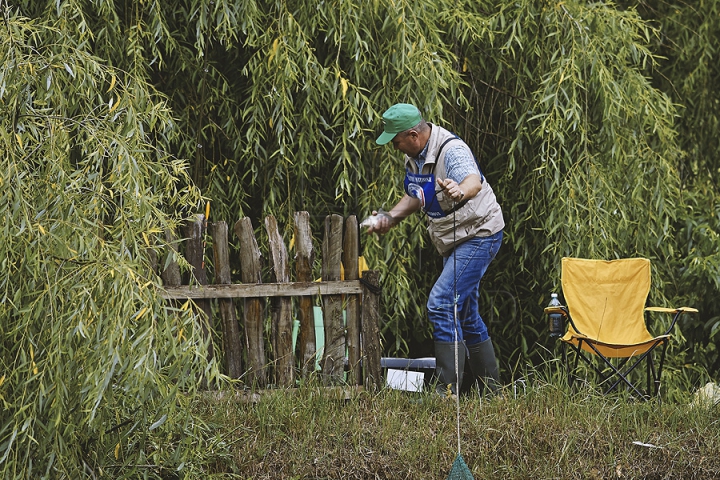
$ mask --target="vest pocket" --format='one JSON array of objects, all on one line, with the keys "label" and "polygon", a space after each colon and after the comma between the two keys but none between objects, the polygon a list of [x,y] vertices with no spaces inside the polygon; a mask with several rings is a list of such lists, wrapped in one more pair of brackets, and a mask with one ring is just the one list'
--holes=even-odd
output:
[{"label": "vest pocket", "polygon": [[431,220],[428,229],[430,236],[432,242],[440,253],[444,254],[450,251],[454,246],[471,237],[475,236],[477,232],[475,227],[476,221],[474,221],[475,216],[470,208],[461,208],[461,209],[443,218]]}]

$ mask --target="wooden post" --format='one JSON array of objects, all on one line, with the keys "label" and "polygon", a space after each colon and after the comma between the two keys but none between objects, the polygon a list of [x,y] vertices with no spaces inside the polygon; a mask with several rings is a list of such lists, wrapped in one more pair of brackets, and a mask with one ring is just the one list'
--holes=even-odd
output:
[{"label": "wooden post", "polygon": [[[195,283],[201,285],[208,285],[207,274],[204,263],[204,250],[205,218],[204,214],[197,214],[195,222],[189,222],[185,224],[185,237],[187,238],[185,256],[187,260],[193,268],[190,274],[194,281],[189,281],[186,283]],[[210,300],[196,300],[195,304],[200,309],[203,335],[207,343],[208,357],[208,362],[214,358],[214,350],[211,333],[212,318]]]},{"label": "wooden post", "polygon": [[[242,364],[242,345],[235,307],[233,299],[219,299],[219,308],[222,324],[222,332],[227,375],[234,379],[240,379],[243,373]],[[213,241],[214,262],[215,270],[215,284],[232,284],[229,260],[228,227],[225,221],[210,224],[210,230]]]},{"label": "wooden post", "polygon": [[[263,312],[261,298],[246,298],[244,302],[244,322],[246,338],[246,343],[248,374],[249,383],[260,388],[265,387],[267,383],[263,328]],[[243,283],[262,283],[261,275],[260,252],[254,234],[251,220],[246,217],[235,223],[234,230],[240,241],[240,253],[241,279]]]},{"label": "wooden post", "polygon": [[362,319],[363,361],[365,368],[365,375],[364,384],[367,389],[371,389],[380,390],[383,386],[383,377],[380,362],[381,354],[379,328],[380,314],[380,297],[379,272],[375,271],[365,271],[363,275]]},{"label": "wooden post", "polygon": [[[299,333],[299,358],[301,362],[301,371],[303,377],[315,371],[316,353],[316,344],[314,315],[312,297],[308,296],[301,296],[298,303],[300,324]],[[305,211],[294,213],[295,225],[295,254],[296,278],[297,282],[312,282],[312,268],[314,260],[314,254],[309,213]]]},{"label": "wooden post", "polygon": [[[358,296],[349,294],[346,298],[346,318],[348,361],[349,368],[348,383],[360,386],[362,377],[362,370],[360,366],[360,321]],[[357,280],[359,276],[358,254],[359,250],[359,234],[357,218],[353,216],[346,218],[343,248],[344,280]]]},{"label": "wooden post", "polygon": [[152,272],[159,273],[158,268],[158,257],[156,249],[148,246],[144,250],[145,254],[147,255],[148,263]]},{"label": "wooden post", "polygon": [[[322,376],[325,384],[337,384],[343,381],[344,366],[346,350],[342,306],[342,295],[328,295],[323,298],[323,318],[325,342],[322,363]],[[325,218],[325,234],[323,243],[322,276],[323,281],[340,281],[341,273],[342,240],[343,220],[341,216],[332,214]]]},{"label": "wooden post", "polygon": [[164,285],[169,286],[178,286],[182,284],[180,270],[177,262],[174,258],[174,256],[178,255],[177,246],[177,240],[174,234],[168,229],[164,232],[166,241],[169,246],[169,250],[164,257],[160,266],[161,273],[160,274]]},{"label": "wooden post", "polygon": [[[275,369],[275,377],[277,385],[284,387],[294,386],[294,353],[292,347],[292,297],[273,297],[271,301],[272,309],[272,335],[274,351]],[[266,216],[265,221],[266,230],[268,234],[270,255],[276,284],[290,282],[287,250],[278,229],[277,221],[274,216]]]}]

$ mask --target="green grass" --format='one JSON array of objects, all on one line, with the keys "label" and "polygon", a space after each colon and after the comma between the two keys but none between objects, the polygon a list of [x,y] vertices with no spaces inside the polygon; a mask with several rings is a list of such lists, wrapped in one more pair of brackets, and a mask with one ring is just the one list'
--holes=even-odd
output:
[{"label": "green grass", "polygon": [[[428,395],[386,390],[374,394],[361,390],[351,390],[346,398],[312,382],[297,389],[266,391],[253,402],[229,392],[224,396],[206,397],[195,403],[196,412],[206,421],[206,445],[197,445],[205,458],[187,467],[206,478],[275,479],[446,479],[457,453],[456,402]],[[588,391],[572,393],[549,382],[527,388],[520,393],[509,387],[502,396],[490,399],[474,396],[461,398],[461,452],[476,479],[666,479],[704,479],[720,477],[720,427],[718,407],[690,407],[689,402],[682,404],[639,403],[621,394],[604,397]]]}]

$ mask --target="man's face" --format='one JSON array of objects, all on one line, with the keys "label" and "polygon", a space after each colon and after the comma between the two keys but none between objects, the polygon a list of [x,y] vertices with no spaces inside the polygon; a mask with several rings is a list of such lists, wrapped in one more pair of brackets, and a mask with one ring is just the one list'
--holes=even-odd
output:
[{"label": "man's face", "polygon": [[410,129],[399,133],[392,139],[392,143],[395,150],[398,150],[407,155],[414,157],[422,150],[417,147],[418,135],[414,129]]}]

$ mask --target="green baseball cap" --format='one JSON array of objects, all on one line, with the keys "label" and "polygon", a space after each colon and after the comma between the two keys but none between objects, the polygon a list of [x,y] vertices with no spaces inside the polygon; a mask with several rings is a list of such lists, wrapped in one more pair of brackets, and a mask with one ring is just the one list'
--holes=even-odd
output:
[{"label": "green baseball cap", "polygon": [[398,103],[387,109],[383,114],[384,132],[377,138],[376,143],[380,145],[384,145],[391,141],[397,134],[416,126],[422,121],[422,116],[418,108],[413,105],[404,103]]}]

